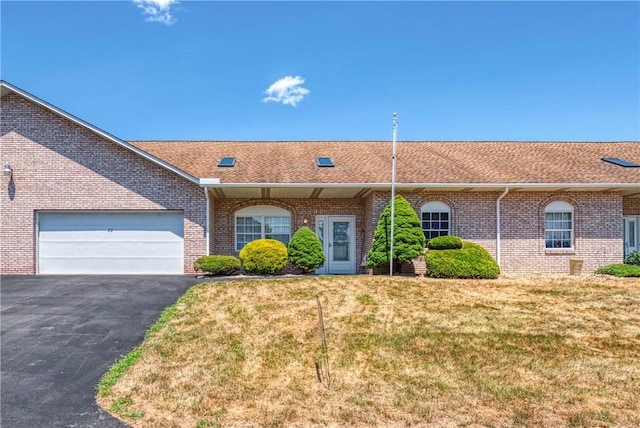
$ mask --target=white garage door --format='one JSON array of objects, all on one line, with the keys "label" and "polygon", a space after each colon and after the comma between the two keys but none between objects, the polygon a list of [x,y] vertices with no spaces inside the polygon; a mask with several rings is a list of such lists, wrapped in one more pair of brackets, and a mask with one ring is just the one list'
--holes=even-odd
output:
[{"label": "white garage door", "polygon": [[39,230],[38,251],[39,274],[183,274],[183,212],[43,212],[38,215]]}]

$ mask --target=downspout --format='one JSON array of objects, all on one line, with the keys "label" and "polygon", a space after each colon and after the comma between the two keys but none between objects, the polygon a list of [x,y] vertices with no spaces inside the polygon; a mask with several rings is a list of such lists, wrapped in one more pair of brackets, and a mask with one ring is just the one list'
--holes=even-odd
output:
[{"label": "downspout", "polygon": [[499,267],[501,267],[501,226],[500,207],[500,203],[503,198],[509,193],[509,187],[506,187],[504,191],[498,198],[496,202],[496,260]]},{"label": "downspout", "polygon": [[204,186],[204,190],[206,203],[205,226],[206,248],[206,255],[210,255],[210,200],[208,188],[207,186]]}]

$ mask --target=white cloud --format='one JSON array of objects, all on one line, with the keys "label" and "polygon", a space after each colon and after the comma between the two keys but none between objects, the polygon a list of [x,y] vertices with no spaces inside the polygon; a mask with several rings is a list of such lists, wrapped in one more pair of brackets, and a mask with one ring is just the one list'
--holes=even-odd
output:
[{"label": "white cloud", "polygon": [[263,98],[262,102],[268,102],[272,101],[281,103],[285,105],[290,105],[295,107],[299,102],[303,100],[306,95],[310,93],[309,90],[301,86],[306,80],[299,76],[286,76],[271,84],[265,92],[267,97]]},{"label": "white cloud", "polygon": [[179,2],[177,0],[132,0],[140,9],[142,9],[147,21],[154,22],[159,22],[168,25],[173,24],[176,20],[171,12],[171,7]]}]

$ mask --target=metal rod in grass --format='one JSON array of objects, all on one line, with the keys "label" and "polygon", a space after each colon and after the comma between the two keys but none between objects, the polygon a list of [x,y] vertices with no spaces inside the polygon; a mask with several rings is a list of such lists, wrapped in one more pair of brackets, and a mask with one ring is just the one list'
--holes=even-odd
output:
[{"label": "metal rod in grass", "polygon": [[[330,390],[331,382],[330,372],[329,370],[328,351],[326,341],[326,335],[322,310],[322,306],[319,297],[320,296],[316,296],[318,311],[318,316],[319,324],[318,324],[320,339],[321,337],[322,351],[322,357],[323,359],[322,364],[326,372],[326,388]],[[318,377],[319,382],[323,383],[322,380],[322,376],[320,366],[318,362],[316,362],[316,373]]]}]

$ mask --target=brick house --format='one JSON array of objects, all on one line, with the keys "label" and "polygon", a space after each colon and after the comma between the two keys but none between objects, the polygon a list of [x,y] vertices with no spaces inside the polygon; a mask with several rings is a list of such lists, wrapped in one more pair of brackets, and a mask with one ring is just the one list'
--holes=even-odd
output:
[{"label": "brick house", "polygon": [[[203,254],[237,254],[245,243],[262,236],[286,241],[304,224],[315,230],[322,239],[328,260],[318,273],[360,273],[378,217],[390,197],[391,142],[372,141],[236,142],[218,141],[123,141],[8,83],[1,82],[1,141],[2,187],[0,237],[0,266],[2,274],[93,273],[191,273],[193,260]],[[427,237],[454,234],[484,246],[498,260],[504,274],[568,273],[570,258],[583,258],[585,273],[607,264],[621,262],[625,254],[638,248],[640,213],[640,169],[621,161],[640,165],[640,142],[455,142],[401,141],[397,145],[396,191],[406,197],[420,216]]]}]

